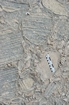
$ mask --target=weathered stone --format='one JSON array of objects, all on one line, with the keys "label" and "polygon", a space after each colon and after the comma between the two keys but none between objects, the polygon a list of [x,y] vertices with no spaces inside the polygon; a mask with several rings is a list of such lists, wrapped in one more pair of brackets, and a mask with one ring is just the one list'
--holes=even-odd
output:
[{"label": "weathered stone", "polygon": [[25,105],[39,105],[39,102],[30,102]]},{"label": "weathered stone", "polygon": [[60,85],[56,82],[51,82],[48,86],[45,91],[45,97],[48,98],[53,94],[58,87]]},{"label": "weathered stone", "polygon": [[[22,51],[21,42],[22,38],[21,40],[22,37],[20,33],[15,33],[11,34],[6,34],[2,35],[1,33],[0,42],[0,65],[3,66],[1,65],[6,65],[7,63],[12,62],[16,60],[22,59],[23,56]],[[18,42],[18,43],[17,44],[17,42]]]},{"label": "weathered stone", "polygon": [[27,78],[23,80],[24,86],[25,84],[26,89],[30,90],[32,87],[34,82],[33,79],[29,78]]},{"label": "weathered stone", "polygon": [[67,13],[63,5],[58,2],[59,1],[54,0],[50,1],[52,0],[41,0],[43,1],[43,5],[50,10],[56,14],[62,15],[66,15],[67,17]]},{"label": "weathered stone", "polygon": [[[69,0],[0,0],[0,104],[7,105],[66,105],[69,101],[69,51],[69,41],[68,43],[69,37]],[[51,72],[51,67],[50,69],[48,63],[52,63],[51,62],[47,62],[46,56],[49,52],[50,57],[55,69],[55,72]]]},{"label": "weathered stone", "polygon": [[6,99],[10,99],[14,97],[15,97],[16,91],[16,82],[18,74],[16,73],[18,73],[17,68],[11,68],[13,67],[9,68],[4,69],[6,68],[4,68],[0,70],[0,98]]}]

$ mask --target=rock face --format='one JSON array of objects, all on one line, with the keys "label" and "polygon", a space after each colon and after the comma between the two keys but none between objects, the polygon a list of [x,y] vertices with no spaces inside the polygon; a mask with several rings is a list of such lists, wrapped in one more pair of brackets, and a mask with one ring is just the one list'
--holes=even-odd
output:
[{"label": "rock face", "polygon": [[[69,55],[69,1],[67,0],[0,0],[0,105],[69,105]],[[49,65],[47,61],[46,56],[48,54],[49,54],[55,70],[55,72],[51,72]]]},{"label": "rock face", "polygon": [[[21,59],[23,57],[23,54],[22,54],[21,40],[22,40],[22,37],[20,33],[13,33],[13,32],[10,33],[5,30],[6,32],[5,33],[0,34],[1,37],[0,37],[0,66],[5,65],[5,64],[8,64],[9,62],[12,62],[16,60],[18,60]],[[8,30],[9,32],[10,30]],[[6,33],[7,32],[7,33]]]},{"label": "rock face", "polygon": [[5,99],[10,100],[11,98],[17,96],[15,95],[16,93],[16,85],[18,74],[17,75],[18,72],[16,68],[14,68],[10,67],[10,69],[8,68],[4,68],[0,69],[0,102],[1,100],[1,99]]}]

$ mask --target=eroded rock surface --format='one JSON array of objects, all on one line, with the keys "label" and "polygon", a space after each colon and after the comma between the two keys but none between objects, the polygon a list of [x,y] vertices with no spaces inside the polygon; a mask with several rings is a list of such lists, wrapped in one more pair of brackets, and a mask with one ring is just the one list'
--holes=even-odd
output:
[{"label": "eroded rock surface", "polygon": [[[0,105],[69,105],[69,1],[67,0],[0,0]],[[46,54],[49,54],[55,69],[55,73],[51,72],[49,65],[46,59]]]}]

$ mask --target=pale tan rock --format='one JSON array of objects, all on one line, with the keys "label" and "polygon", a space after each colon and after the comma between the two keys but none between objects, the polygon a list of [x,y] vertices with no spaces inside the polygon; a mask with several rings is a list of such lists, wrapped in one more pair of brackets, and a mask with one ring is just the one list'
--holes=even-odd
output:
[{"label": "pale tan rock", "polygon": [[29,59],[26,63],[25,68],[29,68],[30,66],[30,61]]},{"label": "pale tan rock", "polygon": [[18,84],[18,88],[17,86],[18,90],[18,93],[21,94],[23,93],[21,92],[25,92],[25,96],[30,97],[28,96],[32,96],[33,92],[32,90],[33,88],[32,87],[34,82],[33,79],[32,79],[28,77],[29,78],[27,78],[23,80],[19,79]]},{"label": "pale tan rock", "polygon": [[26,89],[28,89],[28,90],[32,88],[34,82],[33,79],[29,78],[27,78],[23,80],[24,86],[25,84]]},{"label": "pale tan rock", "polygon": [[61,76],[61,72],[59,68],[55,74],[56,77],[60,77]]},{"label": "pale tan rock", "polygon": [[27,102],[26,105],[32,105],[32,102]]},{"label": "pale tan rock", "polygon": [[26,99],[27,97],[31,97],[34,93],[34,91],[30,91],[26,93],[25,94]]},{"label": "pale tan rock", "polygon": [[37,102],[30,102],[25,105],[39,105],[39,102],[35,101]]},{"label": "pale tan rock", "polygon": [[64,65],[66,59],[64,58],[66,57],[61,57],[61,64]]},{"label": "pale tan rock", "polygon": [[15,11],[18,10],[19,10],[19,9],[6,7],[3,7],[3,10],[7,12],[11,12],[10,13]]},{"label": "pale tan rock", "polygon": [[41,75],[41,79],[44,81],[49,78],[51,78],[52,74],[52,73],[49,67],[48,63],[46,59],[46,54],[48,54],[49,53],[51,60],[54,66],[55,70],[57,70],[58,66],[59,54],[56,52],[52,52],[51,51],[44,53],[44,55],[42,57],[41,61],[37,66],[36,71],[40,73]]},{"label": "pale tan rock", "polygon": [[50,82],[50,81],[51,80],[47,79],[44,84],[46,86],[48,86]]},{"label": "pale tan rock", "polygon": [[50,1],[52,0],[42,0],[44,6],[52,11],[56,14],[63,15],[67,15],[67,13],[64,7],[62,6],[64,5],[62,5],[58,2],[55,0]]},{"label": "pale tan rock", "polygon": [[18,62],[18,68],[17,66],[18,70],[22,70],[22,69],[24,65],[23,61],[21,60],[19,61]]},{"label": "pale tan rock", "polygon": [[5,22],[6,21],[2,18],[0,18],[0,23],[4,24]]},{"label": "pale tan rock", "polygon": [[57,46],[57,50],[60,52],[59,50],[62,50],[63,46],[65,46],[65,44],[64,40],[63,40],[59,42]]},{"label": "pale tan rock", "polygon": [[[12,33],[12,29],[11,29],[7,28],[9,29],[5,29],[1,31],[0,30],[0,34],[4,35],[7,34]],[[7,39],[9,39],[8,37]]]},{"label": "pale tan rock", "polygon": [[24,92],[26,89],[25,85],[24,85],[23,81],[19,80],[18,87],[18,89],[22,90],[21,91],[21,92],[19,91],[20,95],[23,90]]},{"label": "pale tan rock", "polygon": [[9,105],[19,105],[16,103],[12,103]]}]

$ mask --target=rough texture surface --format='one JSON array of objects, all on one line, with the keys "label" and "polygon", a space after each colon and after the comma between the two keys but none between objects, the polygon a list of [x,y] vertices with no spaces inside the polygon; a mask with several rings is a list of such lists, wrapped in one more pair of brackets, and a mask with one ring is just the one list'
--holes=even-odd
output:
[{"label": "rough texture surface", "polygon": [[[0,0],[0,105],[69,105],[69,0]],[[55,69],[55,73],[51,72],[48,63],[46,59],[46,54],[49,54]]]}]

